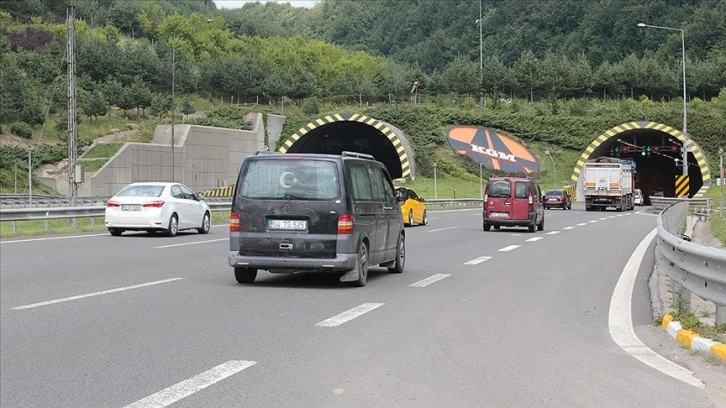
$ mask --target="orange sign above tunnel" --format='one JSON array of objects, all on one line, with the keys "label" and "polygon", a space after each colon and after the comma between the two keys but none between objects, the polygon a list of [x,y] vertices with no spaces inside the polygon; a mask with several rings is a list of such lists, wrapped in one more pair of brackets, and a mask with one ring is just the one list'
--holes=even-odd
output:
[{"label": "orange sign above tunnel", "polygon": [[483,163],[489,168],[513,174],[532,173],[538,171],[538,162],[534,155],[525,147],[517,141],[492,129],[470,126],[454,126],[448,129],[448,143],[459,153],[467,156],[478,163]]}]

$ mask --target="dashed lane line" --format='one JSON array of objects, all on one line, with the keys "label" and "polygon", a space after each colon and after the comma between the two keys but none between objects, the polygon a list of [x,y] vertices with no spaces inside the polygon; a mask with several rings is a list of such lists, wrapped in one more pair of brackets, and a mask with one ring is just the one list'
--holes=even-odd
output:
[{"label": "dashed lane line", "polygon": [[190,395],[214,384],[243,370],[256,364],[256,361],[235,360],[231,360],[193,377],[178,383],[165,389],[124,407],[127,408],[162,408],[170,405]]},{"label": "dashed lane line", "polygon": [[426,231],[430,233],[433,232],[445,231],[446,230],[456,229],[459,227],[447,227],[443,228],[433,229]]},{"label": "dashed lane line", "polygon": [[354,308],[325,320],[318,323],[314,326],[323,327],[336,327],[341,325],[349,321],[373,310],[385,304],[383,303],[365,303]]},{"label": "dashed lane line", "polygon": [[47,301],[21,306],[15,307],[11,310],[22,310],[45,306],[53,304],[71,301],[113,293],[145,287],[181,280],[184,278],[172,278],[163,280],[145,283],[141,284],[118,288],[69,297]]},{"label": "dashed lane line", "polygon": [[420,288],[425,287],[431,284],[441,280],[451,275],[449,274],[436,274],[427,278],[409,285],[411,287],[416,287]]},{"label": "dashed lane line", "polygon": [[497,251],[501,252],[507,252],[515,249],[520,247],[520,245],[509,245],[509,246],[502,248]]},{"label": "dashed lane line", "polygon": [[556,230],[555,231],[551,231],[546,233],[546,235],[553,235],[558,234],[562,231]]},{"label": "dashed lane line", "polygon": [[583,226],[587,225],[587,223],[578,223],[577,226]]},{"label": "dashed lane line", "polygon": [[570,230],[576,228],[572,226],[567,226],[569,227],[564,227],[563,230]]},{"label": "dashed lane line", "polygon": [[531,237],[533,238],[526,239],[526,241],[531,242],[536,242],[536,241],[544,239],[544,237]]},{"label": "dashed lane line", "polygon": [[202,244],[214,242],[225,241],[229,241],[229,238],[220,238],[222,239],[217,239],[201,241],[189,242],[185,243],[173,244],[161,246],[153,247],[153,249],[160,249],[176,247],[192,245]]},{"label": "dashed lane line", "polygon": [[466,262],[465,261],[464,265],[476,265],[483,262],[488,260],[492,258],[491,256],[482,256]]}]

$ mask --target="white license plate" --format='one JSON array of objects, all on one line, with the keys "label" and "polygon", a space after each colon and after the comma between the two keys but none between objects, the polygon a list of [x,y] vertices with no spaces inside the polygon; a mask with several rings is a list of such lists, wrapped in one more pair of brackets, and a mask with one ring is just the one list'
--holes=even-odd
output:
[{"label": "white license plate", "polygon": [[268,220],[268,229],[273,230],[291,230],[302,231],[307,230],[307,220]]},{"label": "white license plate", "polygon": [[508,213],[498,212],[494,212],[490,214],[490,218],[507,218],[509,217]]},{"label": "white license plate", "polygon": [[141,211],[142,209],[142,205],[138,204],[124,204],[126,205],[121,205],[121,210],[124,211]]},{"label": "white license plate", "polygon": [[548,197],[548,201],[553,202],[558,201],[558,199],[554,197],[550,197],[549,199]]}]

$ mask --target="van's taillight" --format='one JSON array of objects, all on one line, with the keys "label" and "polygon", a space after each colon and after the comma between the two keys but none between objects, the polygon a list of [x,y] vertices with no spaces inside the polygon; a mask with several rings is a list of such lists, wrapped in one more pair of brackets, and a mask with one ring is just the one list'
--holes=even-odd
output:
[{"label": "van's taillight", "polygon": [[110,208],[113,207],[118,207],[121,205],[117,202],[113,201],[109,201],[106,203],[106,207]]},{"label": "van's taillight", "polygon": [[239,232],[239,215],[235,212],[231,212],[230,214],[229,227],[230,232]]},{"label": "van's taillight", "polygon": [[151,207],[152,208],[160,208],[164,205],[164,201],[159,200],[155,200],[155,201],[148,202],[143,204],[143,207],[147,208]]},{"label": "van's taillight", "polygon": [[533,203],[533,197],[531,193],[529,193],[528,198],[528,202],[531,206]]},{"label": "van's taillight", "polygon": [[352,234],[353,230],[353,223],[351,214],[344,214],[339,216],[338,220],[337,229],[337,234]]}]

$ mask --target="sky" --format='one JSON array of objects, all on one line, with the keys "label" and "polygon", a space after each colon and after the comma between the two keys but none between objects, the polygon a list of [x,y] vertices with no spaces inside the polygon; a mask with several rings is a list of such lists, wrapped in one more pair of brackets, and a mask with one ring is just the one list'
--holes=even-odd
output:
[{"label": "sky", "polygon": [[304,7],[309,8],[315,5],[320,0],[259,0],[261,1],[253,0],[213,0],[216,5],[218,9],[227,8],[225,9],[241,8],[245,3],[254,2],[259,2],[264,3],[269,1],[283,3],[290,3],[294,7]]}]

